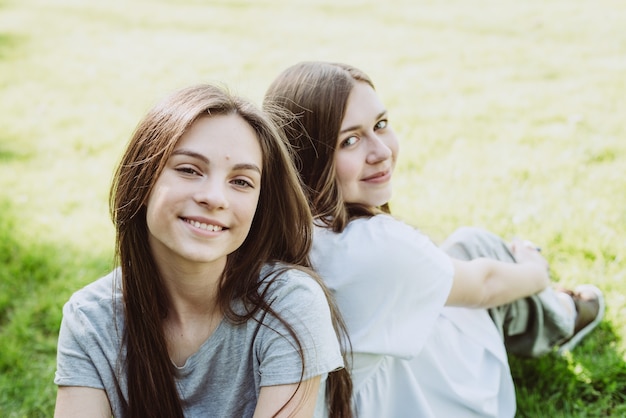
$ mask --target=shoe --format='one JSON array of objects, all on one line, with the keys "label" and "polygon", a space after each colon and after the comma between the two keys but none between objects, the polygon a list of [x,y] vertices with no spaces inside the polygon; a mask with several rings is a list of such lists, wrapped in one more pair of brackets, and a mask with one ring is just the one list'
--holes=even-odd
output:
[{"label": "shoe", "polygon": [[605,302],[602,292],[595,286],[588,284],[577,286],[574,291],[564,291],[572,297],[576,308],[577,314],[575,321],[574,333],[572,337],[561,344],[557,353],[562,354],[571,350],[600,323],[604,315],[605,307]]}]

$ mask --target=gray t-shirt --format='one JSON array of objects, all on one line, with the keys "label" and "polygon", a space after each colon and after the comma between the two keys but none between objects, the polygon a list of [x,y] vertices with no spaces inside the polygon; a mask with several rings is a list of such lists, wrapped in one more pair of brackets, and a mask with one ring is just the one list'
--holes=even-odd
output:
[{"label": "gray t-shirt", "polygon": [[[257,322],[251,320],[241,326],[224,319],[214,332],[178,371],[179,375],[176,381],[183,404],[185,415],[189,417],[248,417],[253,415],[261,386],[298,383],[301,373],[301,360],[285,327],[270,314],[262,319],[267,326],[258,326]],[[123,307],[121,293],[121,273],[118,269],[75,293],[65,305],[58,343],[57,368],[54,383],[60,386],[78,386],[98,388],[106,391],[114,416],[121,417],[122,403],[116,388],[118,383],[124,397],[128,396],[126,376],[120,372],[119,353],[123,331]],[[306,369],[304,379],[319,375],[325,380],[326,374],[343,366],[339,346],[331,322],[329,309],[322,290],[312,278],[299,270],[290,270],[270,285],[268,298],[273,300],[272,306],[295,330],[304,349]],[[315,414],[325,415],[322,387]]]}]

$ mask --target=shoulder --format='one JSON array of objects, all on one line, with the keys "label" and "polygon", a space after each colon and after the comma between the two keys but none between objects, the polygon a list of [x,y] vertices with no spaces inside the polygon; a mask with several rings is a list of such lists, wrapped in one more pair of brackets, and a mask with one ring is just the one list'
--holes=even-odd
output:
[{"label": "shoulder", "polygon": [[[266,270],[268,274],[262,275],[264,281],[260,289],[264,299],[271,308],[273,314],[261,321],[271,323],[276,320],[276,315],[297,328],[307,329],[316,321],[324,324],[330,320],[331,315],[328,300],[322,284],[310,274],[300,269],[283,265],[275,265]],[[265,316],[264,312],[258,314]]]},{"label": "shoulder", "polygon": [[393,287],[399,292],[411,292],[408,287],[433,286],[444,286],[447,281],[451,282],[453,271],[450,258],[425,235],[415,228],[388,215],[377,215],[370,218],[352,220],[341,233],[335,233],[327,229],[317,228],[314,235],[311,259],[313,265],[325,282],[333,291],[350,286],[347,295],[356,292],[373,297],[383,297],[376,292],[389,294],[388,287]]},{"label": "shoulder", "polygon": [[84,325],[87,322],[98,323],[104,326],[111,325],[102,323],[112,321],[114,316],[114,310],[122,311],[121,288],[121,270],[117,269],[80,289],[73,294],[63,308],[63,319],[66,324],[71,323],[78,322]]},{"label": "shoulder", "polygon": [[267,291],[267,295],[271,295],[272,299],[280,299],[297,300],[302,297],[305,300],[312,297],[315,299],[325,298],[320,282],[313,277],[311,272],[305,269],[293,266],[282,264],[268,264],[263,269],[261,273],[262,289]]},{"label": "shoulder", "polygon": [[431,242],[428,237],[415,228],[389,215],[383,214],[367,218],[360,218],[350,221],[344,230],[340,233],[336,233],[327,228],[316,226],[314,232],[316,241],[332,241],[339,243],[354,245],[362,245],[371,243],[373,239],[377,242],[391,243],[399,241],[409,241],[414,244]]},{"label": "shoulder", "polygon": [[[114,374],[122,338],[123,307],[120,298],[121,274],[116,270],[109,274],[87,285],[73,294],[63,308],[63,314],[57,342],[57,368],[55,379],[56,385],[71,386],[83,386],[103,389],[113,387],[116,378]],[[112,397],[112,406],[115,407],[115,401]],[[120,315],[114,315],[117,310]]]},{"label": "shoulder", "polygon": [[93,304],[99,304],[103,302],[108,303],[112,301],[113,299],[121,297],[121,288],[122,284],[121,279],[121,271],[119,268],[112,271],[106,275],[88,284],[79,290],[73,293],[68,303],[78,306],[87,306]]},{"label": "shoulder", "polygon": [[378,262],[382,259],[388,257],[395,260],[403,258],[407,256],[414,257],[421,255],[438,258],[442,251],[433,243],[431,239],[417,229],[389,215],[378,215],[368,218],[361,218],[351,221],[340,234],[321,227],[315,227],[312,256],[314,262],[321,254],[325,260],[328,256],[340,262],[342,257],[346,265],[352,262],[358,262],[367,259]]},{"label": "shoulder", "polygon": [[[334,370],[343,365],[339,344],[333,326],[329,304],[321,284],[307,271],[283,265],[267,266],[264,285],[264,297],[270,306],[272,312],[259,312],[256,322],[264,326],[255,326],[255,339],[256,351],[262,365],[262,386],[297,382],[301,378],[302,368],[305,366],[304,379]],[[301,365],[301,356],[305,357],[305,364]]]}]

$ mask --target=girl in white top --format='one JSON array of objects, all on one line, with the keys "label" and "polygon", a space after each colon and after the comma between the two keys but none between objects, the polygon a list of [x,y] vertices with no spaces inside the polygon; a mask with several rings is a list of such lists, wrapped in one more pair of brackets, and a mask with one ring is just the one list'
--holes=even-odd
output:
[{"label": "girl in white top", "polygon": [[532,356],[543,354],[573,334],[576,312],[574,300],[564,292],[555,293],[549,287],[548,264],[535,247],[520,241],[508,245],[488,232],[470,228],[461,229],[445,243],[446,253],[417,230],[391,217],[387,203],[391,196],[392,177],[398,153],[398,141],[388,122],[386,109],[379,99],[369,78],[361,71],[348,65],[319,62],[303,62],[288,68],[272,83],[265,96],[264,106],[282,125],[293,147],[296,162],[317,222],[311,259],[313,264],[334,294],[347,325],[352,347],[353,402],[359,417],[512,417],[515,413],[515,394],[508,364],[504,340],[511,352]]},{"label": "girl in white top", "polygon": [[116,171],[111,192],[111,211],[117,234],[116,247],[120,268],[75,293],[65,307],[59,338],[55,383],[59,384],[55,417],[274,417],[349,416],[350,379],[343,362],[337,334],[340,323],[325,288],[307,266],[312,234],[312,216],[280,132],[260,109],[216,86],[201,85],[179,90],[154,107],[139,124]]}]

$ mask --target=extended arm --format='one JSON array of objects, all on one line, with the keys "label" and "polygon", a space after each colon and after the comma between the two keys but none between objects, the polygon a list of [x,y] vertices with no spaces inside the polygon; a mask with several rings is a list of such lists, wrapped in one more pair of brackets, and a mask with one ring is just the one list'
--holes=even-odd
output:
[{"label": "extended arm", "polygon": [[[269,386],[261,387],[257,404],[253,418],[275,417],[280,417],[309,418],[313,416],[317,399],[317,396],[320,385],[320,376],[317,376],[301,383],[299,389],[297,384]],[[286,407],[280,410],[283,405]],[[275,415],[279,411],[281,412]]]},{"label": "extended arm", "polygon": [[110,406],[105,390],[85,387],[69,386],[59,386],[58,390],[54,416],[56,418],[110,418],[112,415]]},{"label": "extended arm", "polygon": [[484,258],[480,258],[468,261],[453,259],[454,269],[454,278],[452,287],[446,303],[449,306],[459,306],[481,308],[487,308],[509,303],[517,299],[529,296],[541,291],[548,286],[550,281],[547,262],[536,249],[526,246],[519,242],[514,242],[512,248],[518,263],[510,263]]}]

